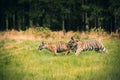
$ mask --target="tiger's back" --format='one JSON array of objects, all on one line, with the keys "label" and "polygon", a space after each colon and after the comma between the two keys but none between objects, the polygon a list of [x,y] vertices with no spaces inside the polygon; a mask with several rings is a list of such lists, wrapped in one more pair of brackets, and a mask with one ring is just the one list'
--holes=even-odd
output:
[{"label": "tiger's back", "polygon": [[73,38],[71,38],[71,39],[68,43],[69,48],[75,51],[76,52],[75,55],[81,54],[80,53],[81,51],[92,50],[93,50],[105,53],[106,51],[106,50],[100,39],[95,39],[81,40],[76,40]]},{"label": "tiger's back", "polygon": [[[83,42],[83,50],[91,50],[102,51],[103,48],[104,50],[104,46],[103,45],[100,39],[92,39],[88,40],[85,40],[81,41]],[[104,51],[103,49],[103,53]]]},{"label": "tiger's back", "polygon": [[57,52],[62,52],[68,50],[67,45],[68,44],[62,41],[60,41],[56,43],[56,48]]},{"label": "tiger's back", "polygon": [[40,50],[45,49],[47,49],[54,53],[54,55],[57,55],[57,52],[61,52],[68,51],[67,45],[68,44],[62,41],[58,41],[60,42],[52,43],[42,43],[39,47]]}]

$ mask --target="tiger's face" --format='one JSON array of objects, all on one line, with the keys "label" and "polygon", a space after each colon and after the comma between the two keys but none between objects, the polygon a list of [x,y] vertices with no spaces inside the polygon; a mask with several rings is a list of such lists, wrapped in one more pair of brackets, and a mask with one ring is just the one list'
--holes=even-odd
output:
[{"label": "tiger's face", "polygon": [[43,41],[39,46],[39,50],[41,50],[45,48],[45,43]]},{"label": "tiger's face", "polygon": [[74,40],[73,36],[72,38],[71,36],[71,40],[68,42],[67,47],[72,50],[76,50],[75,49],[77,46],[77,40]]}]

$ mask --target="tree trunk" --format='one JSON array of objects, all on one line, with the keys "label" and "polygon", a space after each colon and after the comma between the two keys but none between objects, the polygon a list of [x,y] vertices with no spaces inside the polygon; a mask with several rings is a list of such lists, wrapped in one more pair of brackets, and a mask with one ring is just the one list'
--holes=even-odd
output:
[{"label": "tree trunk", "polygon": [[25,18],[23,14],[22,19],[22,26],[25,30]]},{"label": "tree trunk", "polygon": [[19,15],[18,17],[18,29],[20,32],[21,28],[21,19]]},{"label": "tree trunk", "polygon": [[29,26],[32,27],[33,26],[33,22],[32,19],[29,19]]},{"label": "tree trunk", "polygon": [[62,17],[62,30],[65,36],[65,23],[64,14]]},{"label": "tree trunk", "polygon": [[88,30],[89,28],[88,23],[87,12],[85,12],[85,30]]},{"label": "tree trunk", "polygon": [[97,22],[95,17],[94,27],[97,28]]},{"label": "tree trunk", "polygon": [[8,31],[8,16],[6,16],[6,31]]},{"label": "tree trunk", "polygon": [[114,22],[114,32],[116,32],[117,26],[117,16],[115,14],[114,19],[115,17]]},{"label": "tree trunk", "polygon": [[[83,16],[83,23],[84,29],[83,27],[84,31],[86,31],[86,29],[88,26],[88,20],[87,15],[87,11],[84,11]],[[87,5],[87,0],[83,0],[82,3],[82,5]]]},{"label": "tree trunk", "polygon": [[13,27],[11,28],[15,29],[15,14],[13,14]]},{"label": "tree trunk", "polygon": [[112,32],[112,28],[113,22],[111,17],[111,21],[110,30],[110,34]]}]

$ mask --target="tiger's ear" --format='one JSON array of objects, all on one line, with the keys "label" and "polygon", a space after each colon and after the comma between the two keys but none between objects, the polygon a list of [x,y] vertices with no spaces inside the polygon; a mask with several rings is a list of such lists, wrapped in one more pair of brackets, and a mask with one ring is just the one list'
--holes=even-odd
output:
[{"label": "tiger's ear", "polygon": [[77,43],[79,40],[76,40]]},{"label": "tiger's ear", "polygon": [[42,41],[42,45],[46,44],[44,43],[46,42]]},{"label": "tiger's ear", "polygon": [[73,36],[72,35],[71,40],[75,40]]}]

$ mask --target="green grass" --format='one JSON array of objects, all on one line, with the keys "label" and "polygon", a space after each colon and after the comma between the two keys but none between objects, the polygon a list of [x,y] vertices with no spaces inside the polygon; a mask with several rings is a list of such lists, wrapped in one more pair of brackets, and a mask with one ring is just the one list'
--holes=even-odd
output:
[{"label": "green grass", "polygon": [[38,49],[39,43],[42,41],[34,41],[24,40],[20,41],[12,40],[1,40],[0,43],[0,80],[116,80],[120,79],[120,40],[114,39],[110,39],[108,40],[103,40],[103,42],[108,51],[108,54],[102,54],[94,51],[90,51],[80,52],[82,53],[78,56],[75,56],[73,52],[71,52],[68,56],[64,56],[64,53],[60,53],[59,56],[53,56],[53,53],[46,50],[38,51]]}]

